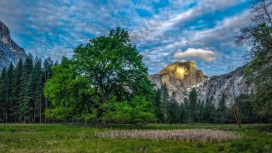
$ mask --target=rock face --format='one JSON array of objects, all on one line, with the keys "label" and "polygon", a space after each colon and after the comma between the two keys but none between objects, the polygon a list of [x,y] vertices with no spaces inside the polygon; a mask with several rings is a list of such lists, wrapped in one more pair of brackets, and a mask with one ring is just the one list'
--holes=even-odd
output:
[{"label": "rock face", "polygon": [[149,76],[150,80],[157,86],[154,88],[160,88],[164,83],[167,87],[170,95],[174,92],[175,92],[177,101],[183,101],[183,100],[186,95],[187,88],[189,88],[206,80],[208,77],[205,76],[202,71],[197,69],[195,64],[194,61],[179,61],[167,66],[160,71],[159,74],[151,75]]},{"label": "rock face", "polygon": [[192,89],[195,88],[197,89],[199,99],[204,101],[212,96],[213,96],[216,102],[218,102],[222,96],[224,94],[229,96],[229,98],[233,98],[233,96],[237,96],[242,93],[247,93],[251,91],[253,87],[247,87],[242,77],[245,66],[237,68],[236,70],[229,72],[231,73],[224,74],[220,76],[213,76],[209,78],[204,75],[202,71],[197,69],[193,61],[179,61],[174,63],[167,66],[160,71],[159,74],[151,75],[150,74],[149,79],[156,85],[155,88],[160,88],[164,84],[166,85],[169,91],[170,97],[174,91],[176,95],[175,100],[183,104],[184,98],[188,97],[189,94]]},{"label": "rock face", "polygon": [[[178,81],[176,82],[178,86],[184,88],[189,87],[202,82],[207,79],[206,75],[205,77],[202,71],[197,69],[195,65],[194,61],[179,61],[167,66],[160,71],[159,74],[161,74],[163,77],[164,83],[168,84],[169,82],[170,84],[173,79],[170,78],[174,78]],[[169,78],[171,79],[168,79]]]},{"label": "rock face", "polygon": [[[196,88],[198,92],[199,99],[206,101],[206,98],[213,96],[215,100],[215,102],[217,102],[221,99],[223,94],[227,96],[227,100],[229,100],[233,99],[241,94],[247,94],[251,93],[254,89],[254,87],[252,86],[248,86],[242,76],[246,67],[247,66],[242,66],[228,73],[218,76],[213,76],[210,78],[206,80],[198,86]],[[190,88],[187,90],[190,91]]]},{"label": "rock face", "polygon": [[0,21],[0,72],[4,67],[8,67],[11,61],[15,66],[21,58],[24,59],[25,59],[27,55],[26,54],[23,48],[22,48],[13,41],[10,36],[10,32],[8,28],[5,24]]}]

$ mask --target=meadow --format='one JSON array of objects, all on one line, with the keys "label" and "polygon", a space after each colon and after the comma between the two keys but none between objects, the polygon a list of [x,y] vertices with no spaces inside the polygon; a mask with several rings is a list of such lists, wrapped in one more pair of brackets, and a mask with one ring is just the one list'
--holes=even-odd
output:
[{"label": "meadow", "polygon": [[[97,153],[112,152],[169,152],[173,153],[184,152],[192,153],[201,152],[218,152],[225,153],[229,152],[233,153],[238,152],[271,152],[272,148],[272,124],[244,124],[242,129],[238,129],[236,124],[178,124],[174,125],[162,124],[150,124],[139,127],[128,125],[113,125],[106,128],[98,127],[88,127],[81,125],[53,124],[0,124],[0,152],[7,153],[11,152],[16,153],[30,153],[57,152],[64,153],[72,152],[76,153],[93,152]],[[157,135],[171,135],[176,136],[183,132],[188,137],[193,136],[195,131],[204,132],[218,135],[218,137],[222,137],[217,132],[234,134],[234,139],[207,139],[203,140],[198,138],[205,136],[205,133],[194,139],[171,139],[170,136],[161,138]],[[131,133],[137,134],[141,132],[142,136],[137,137],[125,137],[125,134]],[[152,138],[152,134],[156,133],[156,138]],[[149,133],[150,137],[147,136]]]}]

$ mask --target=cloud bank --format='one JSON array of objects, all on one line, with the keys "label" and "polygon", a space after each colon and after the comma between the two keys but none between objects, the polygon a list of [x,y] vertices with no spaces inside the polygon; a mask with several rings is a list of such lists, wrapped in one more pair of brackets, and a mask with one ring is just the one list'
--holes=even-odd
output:
[{"label": "cloud bank", "polygon": [[[71,1],[67,0],[60,1],[50,0],[29,1],[15,0],[1,0],[0,9],[0,20],[6,24],[10,29],[12,38],[27,51],[39,57],[44,58],[48,56],[55,60],[60,60],[62,56],[71,57],[76,46],[80,44],[85,44],[92,38],[108,34],[110,30],[120,27],[128,31],[132,44],[137,46],[137,50],[144,56],[143,61],[148,68],[150,74],[158,73],[163,67],[176,61],[175,54],[178,49],[185,50],[189,48],[200,48],[210,51],[216,51],[216,56],[206,57],[207,53],[200,57],[192,57],[192,51],[187,51],[177,54],[189,58],[194,58],[198,68],[202,69],[206,76],[219,75],[228,71],[228,67],[235,67],[240,66],[239,60],[246,49],[244,48],[237,48],[234,44],[234,36],[236,31],[240,28],[250,23],[250,4],[251,0],[148,0],[116,0],[108,1],[94,0],[90,1],[82,0],[75,0]],[[206,61],[210,61],[209,65]]]},{"label": "cloud bank", "polygon": [[216,53],[209,50],[198,49],[192,48],[188,48],[187,50],[183,52],[180,50],[179,50],[175,53],[173,57],[175,58],[182,59],[198,59],[208,62],[210,62],[216,59],[217,56]]}]

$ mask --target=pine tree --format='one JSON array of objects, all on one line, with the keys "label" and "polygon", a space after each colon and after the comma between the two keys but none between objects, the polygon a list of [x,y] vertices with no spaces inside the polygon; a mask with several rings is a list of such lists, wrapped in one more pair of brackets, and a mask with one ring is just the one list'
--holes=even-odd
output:
[{"label": "pine tree", "polygon": [[205,105],[203,99],[201,102],[200,100],[198,105],[199,113],[199,122],[203,123],[205,119]]},{"label": "pine tree", "polygon": [[34,67],[32,72],[32,76],[31,78],[34,83],[35,80],[35,91],[33,96],[35,108],[34,111],[34,120],[37,117],[39,117],[39,122],[42,123],[42,111],[43,99],[42,101],[43,95],[43,87],[42,76],[43,78],[42,71],[42,60],[37,58],[36,57]]},{"label": "pine tree", "polygon": [[180,113],[180,123],[185,123],[185,110],[184,103],[181,103],[179,107]]},{"label": "pine tree", "polygon": [[30,97],[28,106],[29,106],[28,110],[29,110],[28,114],[29,122],[35,123],[36,117],[40,115],[39,112],[41,111],[37,111],[40,107],[41,98],[40,94],[42,93],[42,86],[41,77],[42,73],[41,68],[41,60],[36,57],[34,63],[33,68],[29,77],[29,85]]},{"label": "pine tree", "polygon": [[190,103],[188,99],[186,98],[184,98],[184,110],[183,108],[184,116],[184,122],[189,123],[191,122],[191,116],[190,107]]},{"label": "pine tree", "polygon": [[14,67],[12,63],[10,63],[10,64],[7,71],[5,80],[6,88],[6,102],[5,106],[6,112],[5,110],[6,114],[6,123],[9,122],[9,118],[11,117],[11,113],[12,101],[13,96],[12,95],[12,85],[14,73]]},{"label": "pine tree", "polygon": [[2,70],[1,76],[0,79],[0,121],[2,122],[6,121],[4,120],[5,118],[5,112],[6,96],[6,86],[5,82],[6,78],[6,69],[5,66]]},{"label": "pine tree", "polygon": [[215,109],[214,99],[212,95],[211,97],[206,99],[205,110],[205,120],[210,123],[214,122],[215,120],[214,121],[215,116],[215,112],[216,108]]},{"label": "pine tree", "polygon": [[197,98],[198,100],[197,95],[197,93],[195,88],[193,88],[189,95],[190,109],[190,115],[191,119],[189,119],[193,122],[197,121],[196,120],[196,118],[197,112],[196,114],[197,108],[196,110],[197,106],[196,108],[197,104]]},{"label": "pine tree", "polygon": [[19,104],[20,104],[22,88],[22,75],[23,63],[21,58],[15,68],[14,77],[12,85],[12,105],[11,110],[13,118],[13,122],[17,122],[18,120],[18,115],[19,115],[18,111],[20,108]]},{"label": "pine tree", "polygon": [[20,104],[19,114],[19,118],[21,121],[22,122],[27,122],[25,121],[31,122],[29,117],[31,109],[32,109],[29,105],[31,98],[30,80],[30,76],[32,71],[33,65],[33,58],[31,54],[28,54],[23,65],[22,76],[22,84],[21,88],[22,88]]},{"label": "pine tree", "polygon": [[161,123],[163,120],[162,112],[161,111],[161,106],[160,108],[161,104],[161,89],[155,89],[154,91],[155,95],[153,99],[153,103],[155,111],[156,116],[159,122]]},{"label": "pine tree", "polygon": [[163,120],[164,123],[168,123],[168,109],[167,111],[168,105],[168,101],[169,97],[168,94],[168,90],[166,86],[166,84],[163,84],[162,88],[161,86],[161,93],[162,91],[161,97],[162,95],[161,100],[161,106],[160,106],[162,114]]},{"label": "pine tree", "polygon": [[218,122],[223,123],[226,121],[226,115],[228,114],[226,114],[228,110],[226,103],[226,96],[223,94],[218,104],[217,113],[217,118]]}]

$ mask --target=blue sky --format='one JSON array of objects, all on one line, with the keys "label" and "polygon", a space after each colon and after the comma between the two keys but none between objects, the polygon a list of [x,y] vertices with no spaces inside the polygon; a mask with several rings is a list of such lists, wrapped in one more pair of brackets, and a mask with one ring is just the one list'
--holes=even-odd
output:
[{"label": "blue sky", "polygon": [[228,72],[231,68],[235,68],[241,65],[240,57],[250,48],[242,47],[236,47],[234,43],[234,37],[236,32],[242,27],[250,24],[250,14],[251,0],[143,0],[73,0],[63,0],[59,1],[53,0],[25,0],[1,0],[0,11],[0,20],[9,27],[13,39],[28,52],[30,52],[35,56],[43,58],[50,56],[55,60],[60,60],[62,56],[72,57],[74,48],[80,44],[85,44],[92,38],[108,34],[110,30],[120,27],[128,31],[133,45],[136,45],[139,52],[144,56],[143,61],[149,70],[149,74],[153,74],[157,73],[165,66],[179,60],[194,60],[198,68],[202,70],[206,76],[220,75]]}]

